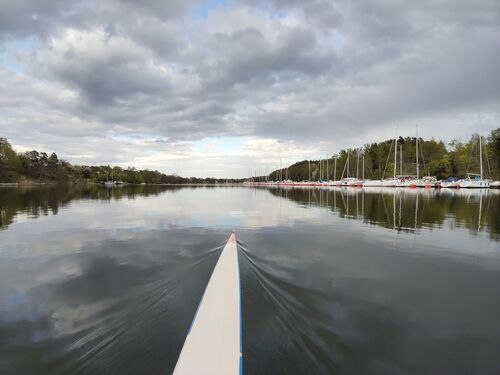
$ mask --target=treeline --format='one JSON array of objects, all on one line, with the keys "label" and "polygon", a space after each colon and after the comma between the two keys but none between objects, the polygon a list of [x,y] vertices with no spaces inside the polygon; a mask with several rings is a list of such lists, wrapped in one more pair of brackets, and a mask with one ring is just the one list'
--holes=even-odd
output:
[{"label": "treeline", "polygon": [[[369,179],[379,179],[393,176],[395,167],[397,175],[416,175],[416,137],[399,137],[397,144],[397,164],[394,163],[394,154],[395,144],[394,140],[388,140],[383,142],[367,144],[358,149],[354,148],[343,150],[327,160],[305,160],[282,169],[273,171],[269,176],[261,176],[256,179],[278,180],[288,178],[296,181],[325,179],[338,180],[342,177],[355,177]],[[462,178],[468,173],[479,173],[480,169],[479,156],[479,135],[475,134],[466,142],[455,140],[446,145],[441,141],[419,139],[419,168],[420,176],[428,175],[435,176],[439,179],[444,179],[450,176],[456,176]],[[483,173],[485,178],[500,179],[500,128],[494,130],[486,137],[482,137],[483,165]]]},{"label": "treeline", "polygon": [[66,161],[59,158],[56,153],[48,154],[44,152],[32,151],[21,153],[16,152],[6,138],[0,138],[0,183],[7,182],[77,182],[81,181],[97,183],[103,182],[111,179],[131,184],[212,184],[229,182],[234,184],[243,180],[233,179],[199,178],[193,177],[187,178],[172,174],[166,174],[153,170],[139,170],[133,167],[123,168],[116,166],[112,167],[108,165],[100,166],[73,165]]}]

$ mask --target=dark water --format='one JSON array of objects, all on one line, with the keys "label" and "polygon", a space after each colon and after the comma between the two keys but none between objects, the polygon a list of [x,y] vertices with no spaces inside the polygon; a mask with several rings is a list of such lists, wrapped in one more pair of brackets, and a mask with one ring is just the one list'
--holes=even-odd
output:
[{"label": "dark water", "polygon": [[491,374],[500,372],[500,191],[370,190],[296,190],[236,188],[174,188],[141,186],[114,189],[51,187],[22,190],[15,188],[0,188],[0,374],[171,374],[199,301],[223,245],[234,227],[238,232],[243,306],[243,342],[244,374]]}]

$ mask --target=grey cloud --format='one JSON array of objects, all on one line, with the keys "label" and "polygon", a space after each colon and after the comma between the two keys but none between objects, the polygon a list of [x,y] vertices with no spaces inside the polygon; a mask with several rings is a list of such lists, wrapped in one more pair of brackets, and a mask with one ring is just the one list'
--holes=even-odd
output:
[{"label": "grey cloud", "polygon": [[205,85],[208,89],[225,90],[237,84],[248,84],[254,87],[256,83],[264,87],[283,80],[293,79],[299,76],[304,76],[313,78],[328,71],[336,59],[334,52],[330,50],[324,50],[318,46],[314,33],[310,29],[292,28],[281,34],[276,41],[269,41],[257,30],[253,28],[246,28],[238,31],[230,35],[220,34],[215,35],[218,49],[227,53],[216,66],[202,67]]},{"label": "grey cloud", "polygon": [[70,2],[62,0],[32,1],[28,0],[19,0],[15,1],[4,1],[0,2],[0,41],[10,36],[19,36],[23,37],[35,34],[45,34],[46,30],[58,24],[65,16],[65,12],[73,8],[78,7],[78,1]]}]

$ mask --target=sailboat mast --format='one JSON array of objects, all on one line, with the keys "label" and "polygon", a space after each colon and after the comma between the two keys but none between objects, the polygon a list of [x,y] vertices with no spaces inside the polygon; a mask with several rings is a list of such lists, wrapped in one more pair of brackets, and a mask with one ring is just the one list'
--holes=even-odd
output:
[{"label": "sailboat mast", "polygon": [[358,148],[357,157],[356,173],[356,179],[359,180],[359,160],[360,152]]},{"label": "sailboat mast", "polygon": [[334,162],[334,180],[336,180],[336,164],[337,158],[335,155]]},{"label": "sailboat mast", "polygon": [[480,135],[479,137],[479,141],[480,159],[480,174],[481,182],[483,179],[483,169],[482,152],[482,140]]},{"label": "sailboat mast", "polygon": [[419,179],[419,161],[418,154],[419,150],[418,143],[418,125],[416,125],[416,169],[417,179]]},{"label": "sailboat mast", "polygon": [[362,165],[362,179],[364,182],[365,178],[364,174],[365,170],[365,157],[363,152]]},{"label": "sailboat mast", "polygon": [[326,160],[327,162],[327,174],[326,179],[329,180],[329,170],[328,155]]},{"label": "sailboat mast", "polygon": [[393,177],[395,181],[396,178],[397,162],[397,144],[398,140],[396,136],[395,141],[395,145],[394,162],[394,172]]},{"label": "sailboat mast", "polygon": [[402,147],[402,143],[400,146],[400,175],[403,175],[403,160]]},{"label": "sailboat mast", "polygon": [[311,181],[311,169],[310,160],[308,160],[309,166],[309,179],[307,180]]},{"label": "sailboat mast", "polygon": [[346,174],[348,178],[349,176],[349,164],[350,154],[348,150],[347,155],[347,165]]}]

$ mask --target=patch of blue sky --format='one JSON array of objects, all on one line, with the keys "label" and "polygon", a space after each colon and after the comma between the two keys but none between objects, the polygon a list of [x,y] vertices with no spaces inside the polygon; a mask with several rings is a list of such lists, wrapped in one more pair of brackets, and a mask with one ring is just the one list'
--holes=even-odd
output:
[{"label": "patch of blue sky", "polygon": [[194,14],[195,14],[202,17],[208,17],[209,14],[215,10],[216,10],[220,9],[227,5],[227,1],[225,0],[209,0],[200,5],[196,6],[194,9]]},{"label": "patch of blue sky", "polygon": [[3,49],[0,50],[0,65],[8,70],[13,71],[17,73],[23,73],[26,68],[22,61],[21,56],[26,53],[33,49],[33,46],[35,38],[33,37],[29,37],[9,43],[3,46]]},{"label": "patch of blue sky", "polygon": [[241,150],[244,146],[244,140],[238,137],[231,137],[223,136],[221,137],[208,137],[198,141],[188,142],[192,147],[194,151],[203,152],[210,151],[227,152],[231,152]]},{"label": "patch of blue sky", "polygon": [[342,46],[347,42],[347,38],[344,36],[338,33],[336,33],[334,37],[334,41],[337,46]]},{"label": "patch of blue sky", "polygon": [[168,143],[169,137],[154,136],[150,134],[142,133],[132,133],[122,134],[113,131],[111,134],[111,138],[118,141],[129,142],[139,141],[138,140],[147,142],[156,143]]},{"label": "patch of blue sky", "polygon": [[287,18],[289,14],[289,12],[285,10],[279,10],[272,13],[272,18],[280,20]]},{"label": "patch of blue sky", "polygon": [[18,73],[23,73],[25,70],[25,66],[17,61],[12,59],[8,56],[4,56],[0,53],[0,65],[8,70]]}]

